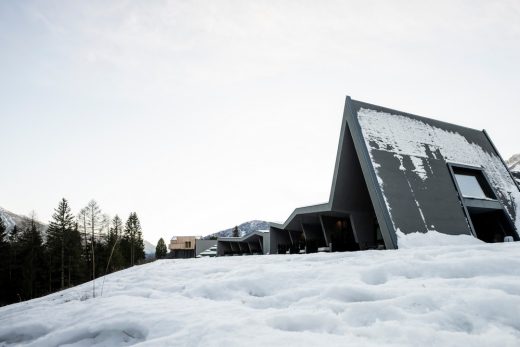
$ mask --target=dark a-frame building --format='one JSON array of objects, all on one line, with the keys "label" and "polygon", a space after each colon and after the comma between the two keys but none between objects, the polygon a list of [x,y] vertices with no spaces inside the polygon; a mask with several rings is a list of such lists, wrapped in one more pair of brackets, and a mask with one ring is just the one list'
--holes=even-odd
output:
[{"label": "dark a-frame building", "polygon": [[454,235],[463,234],[472,235],[486,242],[518,241],[520,192],[516,183],[503,160],[486,132],[447,123],[402,112],[354,100],[347,96],[345,106],[329,203],[297,208],[283,224],[272,223],[270,229],[270,254],[313,252],[320,250],[337,251],[348,251],[370,249],[398,249],[398,234],[433,231]]}]

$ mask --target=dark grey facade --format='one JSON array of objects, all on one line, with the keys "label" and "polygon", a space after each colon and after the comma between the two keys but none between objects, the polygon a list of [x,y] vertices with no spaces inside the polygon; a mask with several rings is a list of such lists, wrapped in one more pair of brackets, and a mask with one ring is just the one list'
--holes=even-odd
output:
[{"label": "dark grey facade", "polygon": [[520,219],[517,213],[517,207],[520,202],[520,191],[507,167],[486,132],[455,125],[353,100],[347,96],[344,112],[329,203],[296,209],[283,224],[270,224],[271,253],[286,253],[315,252],[321,249],[332,251],[347,251],[384,248],[393,249],[398,247],[398,233],[406,233],[435,231],[447,234],[469,234],[489,243],[513,239],[519,240],[517,231],[520,227]]},{"label": "dark grey facade", "polygon": [[270,241],[269,232],[265,231],[257,231],[241,237],[219,237],[217,241],[217,256],[244,255],[251,255],[268,254],[270,251]]}]

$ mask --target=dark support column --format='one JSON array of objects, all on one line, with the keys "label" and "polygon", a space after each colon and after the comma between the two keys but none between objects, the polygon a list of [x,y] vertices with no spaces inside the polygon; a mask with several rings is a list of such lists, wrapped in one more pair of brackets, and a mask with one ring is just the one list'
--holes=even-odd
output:
[{"label": "dark support column", "polygon": [[327,225],[324,220],[325,217],[321,215],[319,217],[326,245],[329,247],[330,247],[331,241],[330,231],[327,227]]},{"label": "dark support column", "polygon": [[297,230],[288,230],[291,241],[291,244],[294,246],[298,245],[300,240],[300,238],[302,234],[302,232]]},{"label": "dark support column", "polygon": [[293,254],[299,253],[300,249],[300,239],[303,233],[302,231],[296,230],[288,230],[289,233],[291,241],[290,253]]},{"label": "dark support column", "polygon": [[293,235],[292,235],[291,231],[287,231],[288,233],[291,245],[294,245]]},{"label": "dark support column", "polygon": [[263,237],[262,237],[257,241],[259,241],[259,245],[260,247],[261,253],[265,254],[263,248]]},{"label": "dark support column", "polygon": [[374,216],[368,213],[355,213],[350,215],[351,224],[356,240],[358,243],[361,250],[365,250],[370,248],[375,247],[376,242],[375,237],[375,233]]},{"label": "dark support column", "polygon": [[248,247],[251,254],[257,253],[261,253],[261,249],[258,244],[258,239],[257,239],[249,242],[247,242]]},{"label": "dark support column", "polygon": [[217,256],[223,256],[232,251],[231,247],[229,243],[229,242],[222,241],[218,241],[217,244]]},{"label": "dark support column", "polygon": [[240,250],[238,246],[237,246],[235,242],[229,242],[230,247],[233,253],[234,253],[238,252],[239,254]]},{"label": "dark support column", "polygon": [[243,243],[241,242],[236,242],[238,246],[239,252],[241,254],[247,253],[248,252],[248,248],[246,251],[246,248],[245,248]]},{"label": "dark support column", "polygon": [[290,239],[289,232],[285,230],[273,227],[270,227],[270,231],[269,235],[270,241],[270,254],[278,254],[280,248],[288,250],[292,244]]},{"label": "dark support column", "polygon": [[311,240],[316,242],[318,246],[318,247],[322,247],[326,246],[326,240],[322,231],[322,229],[321,225],[317,224],[306,224],[302,223],[301,225],[304,233],[306,237],[306,240]]},{"label": "dark support column", "polygon": [[318,224],[306,224],[302,223],[301,225],[303,232],[305,236],[306,248],[306,253],[312,253],[317,252],[319,247],[325,247],[326,245],[325,238],[324,238],[321,226]]}]

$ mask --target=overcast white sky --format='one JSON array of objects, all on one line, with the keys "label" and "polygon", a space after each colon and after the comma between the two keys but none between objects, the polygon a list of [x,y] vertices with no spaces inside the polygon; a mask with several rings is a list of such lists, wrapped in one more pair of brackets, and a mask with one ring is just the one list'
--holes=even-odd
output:
[{"label": "overcast white sky", "polygon": [[126,218],[131,210],[139,214],[146,239],[156,244],[159,237],[188,234],[204,235],[253,219],[284,221],[295,207],[324,202],[328,200],[345,96],[478,129],[487,129],[504,158],[520,151],[518,136],[520,105],[520,1],[508,1],[215,1],[5,1],[0,3],[0,206],[23,215],[34,209],[42,221],[48,221],[61,196],[68,198],[75,213],[91,199],[96,199],[105,212]]}]

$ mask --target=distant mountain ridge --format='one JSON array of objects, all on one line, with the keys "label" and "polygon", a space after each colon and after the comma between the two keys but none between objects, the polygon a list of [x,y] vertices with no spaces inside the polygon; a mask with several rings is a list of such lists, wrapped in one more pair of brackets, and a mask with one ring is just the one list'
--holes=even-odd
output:
[{"label": "distant mountain ridge", "polygon": [[144,248],[145,254],[146,255],[155,255],[156,246],[149,242],[150,241],[144,240],[144,244],[145,250]]},{"label": "distant mountain ridge", "polygon": [[520,153],[514,155],[506,161],[507,164],[513,176],[519,185],[520,183]]},{"label": "distant mountain ridge", "polygon": [[[23,228],[27,226],[30,222],[31,218],[23,215],[19,215],[7,210],[4,208],[0,207],[0,217],[3,221],[6,226],[8,233],[13,229],[15,225],[19,228]],[[48,225],[37,220],[35,220],[36,224],[42,233],[47,229]]]},{"label": "distant mountain ridge", "polygon": [[520,172],[520,153],[514,155],[510,158],[506,162],[510,170],[513,171]]},{"label": "distant mountain ridge", "polygon": [[[269,222],[265,221],[258,220],[249,221],[238,225],[239,233],[240,236],[248,235],[256,231],[263,230],[269,230]],[[233,233],[234,225],[233,227],[205,236],[204,239],[208,239],[214,237],[231,237]]]}]

